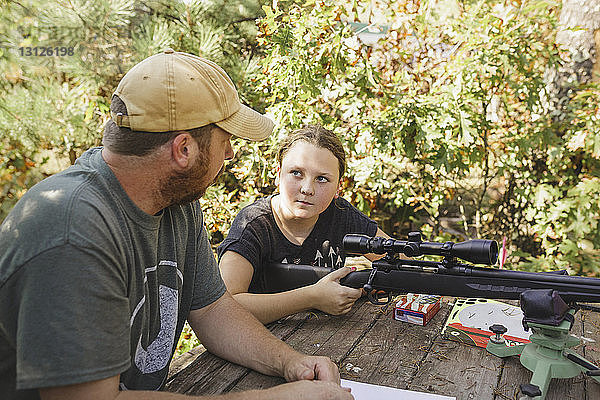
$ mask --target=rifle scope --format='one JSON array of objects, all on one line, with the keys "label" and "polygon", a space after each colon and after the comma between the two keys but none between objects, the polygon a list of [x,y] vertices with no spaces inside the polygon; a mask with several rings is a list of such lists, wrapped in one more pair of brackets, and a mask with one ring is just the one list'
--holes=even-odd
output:
[{"label": "rifle scope", "polygon": [[498,256],[498,247],[496,241],[479,239],[470,240],[458,243],[448,242],[443,243],[431,242],[422,242],[420,232],[410,232],[406,241],[380,237],[370,237],[365,235],[351,234],[344,235],[343,243],[343,247],[346,252],[352,254],[362,254],[373,253],[377,254],[394,253],[402,253],[409,257],[414,257],[424,255],[438,255],[451,258],[454,257],[462,259],[475,264],[479,264],[492,265],[496,263]]}]

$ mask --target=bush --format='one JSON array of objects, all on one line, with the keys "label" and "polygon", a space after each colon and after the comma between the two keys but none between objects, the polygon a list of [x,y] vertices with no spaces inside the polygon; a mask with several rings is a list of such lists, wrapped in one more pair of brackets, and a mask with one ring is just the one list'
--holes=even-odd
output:
[{"label": "bush", "polygon": [[270,104],[268,110],[275,117],[280,131],[292,129],[306,123],[321,123],[343,137],[349,151],[349,172],[344,184],[351,200],[367,213],[371,213],[395,235],[420,227],[433,239],[454,235],[459,238],[487,237],[499,240],[506,235],[513,249],[520,249],[511,260],[526,268],[542,269],[571,266],[580,273],[596,273],[595,261],[600,244],[597,231],[598,209],[593,200],[598,190],[598,86],[572,87],[575,97],[570,100],[561,124],[547,109],[547,71],[562,63],[564,56],[555,44],[557,3],[527,0],[516,7],[500,2],[462,3],[456,14],[438,18],[434,9],[407,2],[385,2],[386,20],[394,22],[375,48],[362,44],[348,26],[353,14],[344,6],[314,0],[309,7],[293,6],[286,10],[267,8],[259,39],[266,52],[260,75],[255,78]]}]

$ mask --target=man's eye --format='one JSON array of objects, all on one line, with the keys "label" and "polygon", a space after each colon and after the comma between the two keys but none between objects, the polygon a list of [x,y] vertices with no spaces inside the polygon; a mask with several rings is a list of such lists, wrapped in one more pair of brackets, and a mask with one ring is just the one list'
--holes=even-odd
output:
[{"label": "man's eye", "polygon": [[300,171],[296,170],[294,170],[290,171],[291,174],[295,176],[299,176],[301,175]]},{"label": "man's eye", "polygon": [[329,182],[329,179],[323,176],[319,176],[317,179],[318,182]]}]

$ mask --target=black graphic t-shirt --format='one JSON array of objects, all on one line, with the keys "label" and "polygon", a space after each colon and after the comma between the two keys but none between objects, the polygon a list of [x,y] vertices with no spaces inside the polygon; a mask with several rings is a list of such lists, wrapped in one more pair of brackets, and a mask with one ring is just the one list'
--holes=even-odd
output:
[{"label": "black graphic t-shirt", "polygon": [[248,292],[257,293],[265,293],[270,291],[265,282],[265,276],[269,273],[268,266],[274,263],[290,263],[320,266],[333,266],[337,268],[344,265],[345,254],[342,248],[342,242],[344,235],[352,233],[373,236],[377,233],[377,224],[358,210],[343,198],[334,199],[327,209],[321,213],[315,226],[301,246],[290,242],[283,234],[276,224],[271,206],[272,195],[258,200],[242,209],[233,222],[227,237],[217,249],[219,259],[227,251],[232,251],[241,255],[251,263],[254,269],[253,277]]}]

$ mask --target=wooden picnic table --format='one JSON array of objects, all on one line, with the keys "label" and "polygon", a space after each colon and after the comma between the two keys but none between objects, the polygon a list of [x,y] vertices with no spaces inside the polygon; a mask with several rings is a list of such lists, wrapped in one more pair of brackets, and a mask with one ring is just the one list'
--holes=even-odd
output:
[{"label": "wooden picnic table", "polygon": [[[342,378],[351,380],[455,397],[459,399],[519,399],[519,385],[530,381],[531,373],[520,364],[518,357],[498,358],[479,348],[441,338],[441,331],[450,311],[453,298],[444,298],[441,309],[425,327],[393,320],[393,305],[376,306],[363,299],[359,300],[348,314],[341,316],[331,316],[317,311],[299,313],[267,325],[273,333],[299,351],[309,354],[328,356],[339,365]],[[165,390],[180,393],[206,395],[271,387],[285,382],[282,378],[266,376],[243,367],[225,361],[209,353],[196,350],[174,361]],[[571,333],[586,338],[576,349],[578,353],[597,364],[600,359],[600,316],[594,312],[578,311]],[[600,384],[582,374],[572,379],[553,379],[546,400],[561,399],[600,399]]]}]

